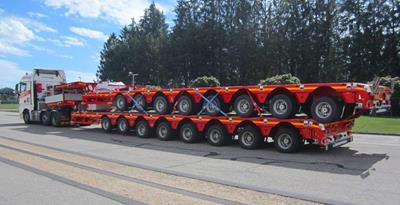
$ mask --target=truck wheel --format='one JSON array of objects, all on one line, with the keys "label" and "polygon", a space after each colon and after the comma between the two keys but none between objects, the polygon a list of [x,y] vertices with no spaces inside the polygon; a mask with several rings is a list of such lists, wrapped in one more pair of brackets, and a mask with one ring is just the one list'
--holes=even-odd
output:
[{"label": "truck wheel", "polygon": [[195,109],[194,110],[195,105],[191,98],[189,96],[185,95],[184,95],[180,97],[179,97],[177,105],[177,110],[178,110],[180,114],[185,115],[189,115],[194,113]]},{"label": "truck wheel", "polygon": [[172,131],[173,131],[171,126],[169,122],[164,121],[160,123],[156,126],[156,135],[159,139],[164,141],[169,140],[172,138]]},{"label": "truck wheel", "polygon": [[122,95],[117,95],[114,100],[114,103],[113,103],[116,108],[120,111],[124,111],[127,110],[127,106],[128,108],[126,98]]},{"label": "truck wheel", "polygon": [[151,136],[151,130],[148,123],[144,120],[141,120],[136,124],[135,129],[136,135],[141,138],[150,138]]},{"label": "truck wheel", "polygon": [[61,117],[62,117],[60,112],[56,111],[55,111],[51,113],[51,123],[54,127],[58,127],[61,126]]},{"label": "truck wheel", "polygon": [[143,95],[139,93],[140,94],[136,94],[134,97],[134,100],[141,106],[136,106],[135,109],[140,112],[142,112],[146,111],[147,107],[146,108],[146,103],[145,99]]},{"label": "truck wheel", "polygon": [[23,113],[23,119],[25,124],[30,124],[31,123],[29,111],[27,110],[26,109]]},{"label": "truck wheel", "polygon": [[[206,115],[213,116],[217,116],[221,114],[218,109],[216,109],[213,105],[209,104],[208,103],[208,102],[204,101],[203,103],[203,107],[205,107],[205,111]],[[224,110],[221,105],[220,99],[217,97],[211,102],[216,105],[219,109],[224,111]],[[210,100],[211,100],[213,96],[207,96],[207,99]]]},{"label": "truck wheel", "polygon": [[255,149],[259,147],[263,142],[263,138],[260,133],[255,127],[251,126],[246,126],[242,131],[239,135],[239,144],[242,148],[247,149]]},{"label": "truck wheel", "polygon": [[208,128],[206,134],[208,143],[214,146],[222,146],[228,144],[231,140],[231,139],[226,130],[223,126],[216,124],[217,125],[213,125]]},{"label": "truck wheel", "polygon": [[40,118],[41,116],[41,122],[42,124],[47,126],[51,125],[51,113],[48,111],[44,111],[42,112]]},{"label": "truck wheel", "polygon": [[281,119],[286,119],[291,117],[295,115],[296,111],[297,111],[298,105],[294,98],[285,94],[279,94],[274,96],[273,96],[271,100],[269,102],[269,110],[274,117]]},{"label": "truck wheel", "polygon": [[164,96],[160,95],[154,99],[153,106],[156,113],[161,114],[167,114],[171,113],[172,109],[172,106],[167,100]]},{"label": "truck wheel", "polygon": [[321,123],[326,123],[335,121],[339,120],[342,112],[343,105],[335,100],[335,99],[329,96],[324,96],[314,100],[311,106],[311,112],[312,118]]},{"label": "truck wheel", "polygon": [[186,123],[182,125],[180,129],[180,138],[181,138],[183,142],[188,143],[193,143],[198,141],[199,139],[199,134],[193,123]]},{"label": "truck wheel", "polygon": [[250,117],[254,115],[255,114],[254,109],[254,107],[249,96],[245,94],[244,94],[237,97],[234,102],[234,109],[237,115],[241,116],[242,117]]},{"label": "truck wheel", "polygon": [[118,131],[122,134],[127,134],[129,132],[130,126],[129,128],[129,123],[126,118],[122,117],[119,119],[118,119],[117,123]]},{"label": "truck wheel", "polygon": [[111,120],[107,117],[102,117],[101,120],[101,126],[104,132],[111,132],[112,128],[112,125]]},{"label": "truck wheel", "polygon": [[286,128],[280,127],[275,134],[274,139],[274,145],[277,151],[285,153],[291,153],[299,151],[303,146],[304,144],[303,140],[301,138],[297,132],[294,128]]}]

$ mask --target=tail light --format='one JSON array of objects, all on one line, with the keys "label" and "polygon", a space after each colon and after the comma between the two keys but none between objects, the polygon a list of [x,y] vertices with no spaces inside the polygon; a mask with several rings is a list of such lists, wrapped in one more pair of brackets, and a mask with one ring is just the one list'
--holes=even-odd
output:
[{"label": "tail light", "polygon": [[43,88],[41,83],[39,83],[35,86],[37,86],[37,92],[40,93],[43,91]]}]

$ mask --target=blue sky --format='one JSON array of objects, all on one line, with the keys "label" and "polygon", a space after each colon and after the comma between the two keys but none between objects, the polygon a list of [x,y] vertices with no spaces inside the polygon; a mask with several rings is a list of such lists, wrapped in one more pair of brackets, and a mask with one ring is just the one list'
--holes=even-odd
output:
[{"label": "blue sky", "polygon": [[[137,21],[143,15],[144,11],[152,1],[148,0],[0,0],[0,88],[6,86],[13,87],[24,73],[30,71],[33,67],[56,68],[66,70],[68,81],[75,81],[81,79],[85,81],[90,81],[94,80],[99,61],[99,54],[108,35],[113,32],[118,33],[123,26],[130,23],[132,17]],[[173,21],[173,10],[177,0],[159,0],[154,1],[157,7],[163,11],[169,24]]]}]

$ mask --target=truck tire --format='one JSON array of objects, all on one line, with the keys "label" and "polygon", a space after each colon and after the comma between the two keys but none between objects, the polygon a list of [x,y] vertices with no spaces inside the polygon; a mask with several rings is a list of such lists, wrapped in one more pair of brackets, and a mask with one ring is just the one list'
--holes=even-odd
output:
[{"label": "truck tire", "polygon": [[216,124],[211,126],[207,129],[206,136],[207,140],[210,145],[217,146],[222,146],[228,144],[232,139],[228,134],[226,130],[222,125]]},{"label": "truck tire", "polygon": [[274,145],[276,150],[283,153],[291,153],[298,152],[303,147],[304,143],[297,131],[293,128],[284,127],[280,127],[276,132],[274,135]]},{"label": "truck tire", "polygon": [[[221,115],[221,114],[218,109],[217,109],[212,105],[210,104],[206,101],[203,102],[203,107],[205,107],[205,111],[206,115],[212,116],[216,116]],[[223,106],[221,106],[221,103],[219,98],[217,97],[212,101],[219,109],[224,111]],[[207,99],[210,100],[211,100],[213,96],[207,96]]]},{"label": "truck tire", "polygon": [[298,107],[298,105],[296,101],[293,97],[286,94],[279,94],[274,96],[273,96],[269,102],[269,110],[272,115],[277,118],[282,119],[286,119],[292,117],[296,114]]},{"label": "truck tire", "polygon": [[239,144],[240,146],[245,149],[255,149],[260,147],[263,142],[263,138],[258,130],[253,126],[247,125],[249,126],[245,126],[243,130],[239,133],[239,140],[238,138]]},{"label": "truck tire", "polygon": [[128,133],[130,129],[128,120],[126,118],[122,117],[118,119],[117,124],[118,129],[119,133],[123,134],[127,134]]},{"label": "truck tire", "polygon": [[151,133],[151,129],[148,123],[144,120],[141,120],[136,124],[135,129],[136,135],[141,138],[150,138],[152,136]]},{"label": "truck tire", "polygon": [[196,109],[195,108],[196,106],[192,99],[188,96],[187,95],[183,95],[179,97],[177,105],[177,110],[178,110],[180,114],[185,115],[190,115],[194,113]]},{"label": "truck tire", "polygon": [[192,123],[186,123],[182,125],[180,129],[180,137],[183,142],[188,143],[194,143],[198,141],[199,139],[199,134],[194,124]]},{"label": "truck tire", "polygon": [[48,126],[52,124],[51,121],[51,113],[48,111],[43,111],[40,116],[41,123],[44,125]]},{"label": "truck tire", "polygon": [[23,119],[25,124],[30,124],[31,122],[30,118],[30,114],[28,110],[25,110],[23,113]]},{"label": "truck tire", "polygon": [[247,94],[244,94],[237,97],[234,102],[234,110],[236,113],[238,115],[242,117],[250,117],[255,115],[254,106],[250,98]]},{"label": "truck tire", "polygon": [[169,122],[163,121],[164,122],[160,122],[156,127],[156,134],[157,138],[164,141],[171,140],[173,136],[172,132],[173,132],[172,128]]},{"label": "truck tire", "polygon": [[153,105],[155,112],[162,115],[163,114],[170,114],[172,111],[172,106],[167,100],[165,96],[159,95],[154,99]]},{"label": "truck tire", "polygon": [[102,117],[101,120],[101,126],[103,130],[103,131],[108,133],[111,132],[111,131],[113,127],[111,121],[108,117]]},{"label": "truck tire", "polygon": [[[142,94],[138,93],[140,94],[136,94],[133,98],[140,106],[141,107],[137,106],[136,105],[135,110],[140,111],[138,112],[143,112],[147,110],[146,102],[145,98]],[[134,102],[133,103],[132,101],[133,105],[135,105]]]},{"label": "truck tire", "polygon": [[311,114],[313,119],[321,123],[326,123],[333,122],[339,120],[343,111],[343,104],[342,104],[337,101],[332,97],[328,96],[324,96],[317,99],[312,102],[311,109]]},{"label": "truck tire", "polygon": [[126,111],[128,107],[127,102],[125,96],[124,96],[120,94],[118,95],[114,98],[114,102],[113,103],[116,108],[120,111]]},{"label": "truck tire", "polygon": [[60,112],[58,111],[53,111],[51,114],[51,122],[52,126],[56,127],[60,127],[61,125],[61,120],[62,116]]}]

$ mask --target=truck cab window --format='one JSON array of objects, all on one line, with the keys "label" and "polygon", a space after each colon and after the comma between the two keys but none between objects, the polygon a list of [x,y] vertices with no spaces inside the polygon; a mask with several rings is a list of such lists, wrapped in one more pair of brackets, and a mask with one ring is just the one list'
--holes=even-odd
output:
[{"label": "truck cab window", "polygon": [[20,83],[19,88],[19,92],[21,93],[25,91],[26,91],[27,86],[26,83]]}]

